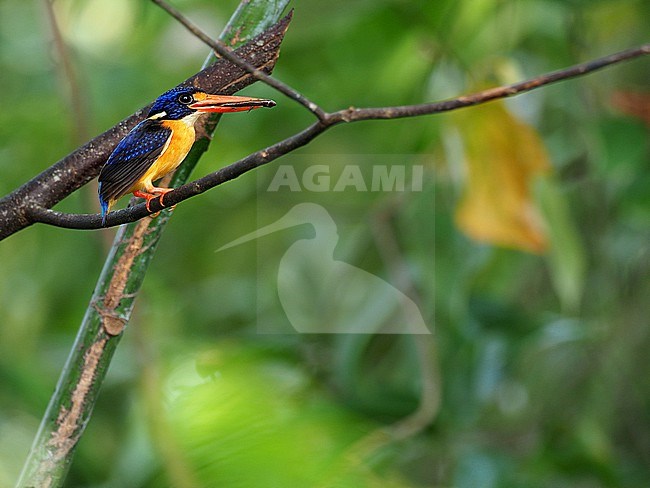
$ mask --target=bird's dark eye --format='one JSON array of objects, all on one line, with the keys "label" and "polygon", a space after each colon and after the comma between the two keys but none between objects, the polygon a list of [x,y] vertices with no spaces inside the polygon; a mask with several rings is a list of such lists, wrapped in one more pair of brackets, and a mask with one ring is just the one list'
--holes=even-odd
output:
[{"label": "bird's dark eye", "polygon": [[181,104],[185,104],[186,105],[192,103],[194,100],[193,96],[187,93],[183,93],[178,96],[178,100]]}]

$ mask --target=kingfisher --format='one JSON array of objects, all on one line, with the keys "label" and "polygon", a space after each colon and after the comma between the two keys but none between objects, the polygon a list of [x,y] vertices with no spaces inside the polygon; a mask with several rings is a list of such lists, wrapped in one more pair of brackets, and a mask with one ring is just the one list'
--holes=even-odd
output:
[{"label": "kingfisher", "polygon": [[103,225],[111,208],[118,199],[129,193],[146,200],[146,208],[150,211],[150,202],[158,197],[160,205],[164,206],[163,201],[164,195],[174,189],[154,186],[154,182],[176,169],[185,158],[196,139],[195,124],[202,115],[210,113],[226,113],[246,111],[263,107],[272,107],[277,104],[272,100],[247,97],[208,94],[194,87],[181,85],[166,92],[156,99],[148,113],[147,118],[134,127],[118,144],[100,171],[98,191]]}]

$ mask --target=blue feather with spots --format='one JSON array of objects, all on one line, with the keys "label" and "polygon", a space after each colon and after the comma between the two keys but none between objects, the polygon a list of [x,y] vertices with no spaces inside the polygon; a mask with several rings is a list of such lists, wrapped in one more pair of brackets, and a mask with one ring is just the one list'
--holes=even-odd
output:
[{"label": "blue feather with spots", "polygon": [[117,146],[100,172],[98,193],[102,211],[103,223],[111,205],[118,199],[127,193],[155,162],[161,154],[172,133],[171,129],[164,127],[159,120],[146,119],[138,124]]}]

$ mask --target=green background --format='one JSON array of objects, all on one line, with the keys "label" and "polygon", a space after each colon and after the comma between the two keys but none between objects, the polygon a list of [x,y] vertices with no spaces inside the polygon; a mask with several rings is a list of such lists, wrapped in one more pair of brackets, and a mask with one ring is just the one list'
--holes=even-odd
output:
[{"label": "green background", "polygon": [[[265,192],[276,168],[269,166],[179,205],[162,241],[72,467],[67,486],[158,486],[293,487],[313,486],[596,487],[650,485],[650,331],[650,215],[648,125],[615,107],[614,94],[648,91],[649,61],[638,60],[521,96],[508,103],[509,110],[536,130],[549,152],[554,177],[536,192],[551,223],[552,252],[542,256],[475,243],[458,230],[453,216],[465,183],[457,121],[449,114],[407,120],[366,122],[333,129],[280,164],[305,165],[328,156],[337,164],[369,164],[372,159],[425,166],[423,192],[352,192],[318,195]],[[304,0],[293,3],[296,12],[274,74],[328,109],[427,102],[466,93],[479,86],[509,83],[647,42],[647,1],[495,1]],[[79,82],[73,96],[84,117],[76,114],[43,2],[1,0],[0,5],[0,194],[5,194],[197,70],[208,51],[152,3],[123,0],[54,1],[56,14]],[[0,243],[0,487],[14,483],[84,312],[114,231],[82,232],[35,225]],[[259,333],[285,320],[279,306],[264,306],[275,297],[274,270],[287,247],[310,232],[304,227],[270,236],[261,254],[255,244],[215,254],[217,248],[280,217],[292,204],[315,200],[327,207],[340,225],[336,258],[384,278],[415,298],[432,337]],[[194,173],[203,175],[298,131],[313,120],[305,110],[258,83],[242,93],[277,99],[277,108],[224,117],[209,151]],[[416,410],[424,377],[432,381],[439,404],[419,433],[391,442],[379,431]],[[238,2],[187,1],[174,4],[216,38]],[[56,207],[71,212],[97,212],[95,190],[89,184]],[[416,343],[423,341],[431,367],[423,372]]]}]

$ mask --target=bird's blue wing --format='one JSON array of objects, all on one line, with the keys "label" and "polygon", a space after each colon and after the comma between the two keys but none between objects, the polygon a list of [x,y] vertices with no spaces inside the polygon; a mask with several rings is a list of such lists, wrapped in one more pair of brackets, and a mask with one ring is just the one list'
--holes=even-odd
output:
[{"label": "bird's blue wing", "polygon": [[109,202],[116,200],[127,193],[130,188],[141,178],[161,154],[172,133],[171,129],[164,127],[159,121],[146,119],[135,127],[117,146],[102,169],[99,176],[99,196],[103,206]]}]

